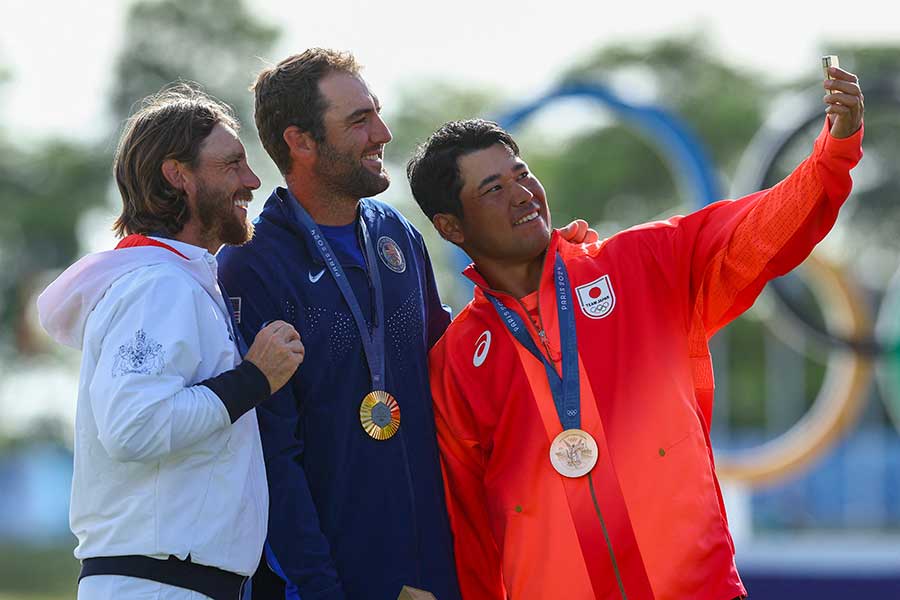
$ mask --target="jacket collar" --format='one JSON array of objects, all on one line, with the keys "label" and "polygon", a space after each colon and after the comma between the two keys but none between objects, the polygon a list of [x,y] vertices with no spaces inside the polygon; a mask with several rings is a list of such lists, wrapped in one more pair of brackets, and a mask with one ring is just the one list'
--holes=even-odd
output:
[{"label": "jacket collar", "polygon": [[[488,283],[477,269],[475,264],[472,263],[463,270],[462,274],[471,280],[475,285],[474,299],[476,303],[488,301],[484,294],[489,294],[501,300],[507,299],[515,302],[516,298],[509,294],[492,289]],[[543,289],[547,286],[552,284],[554,261],[550,258],[555,256],[561,240],[558,231],[554,230],[551,231],[551,236],[543,264],[539,287],[539,289]]]},{"label": "jacket collar", "polygon": [[[298,214],[301,206],[299,202],[287,188],[279,186],[275,188],[266,203],[262,217],[290,230],[302,240],[312,261],[320,266],[325,264],[311,234],[301,223]],[[370,199],[364,198],[359,200],[357,211],[357,220],[360,214],[364,218],[371,234],[376,231],[376,221],[385,215],[384,211],[377,203]]]}]

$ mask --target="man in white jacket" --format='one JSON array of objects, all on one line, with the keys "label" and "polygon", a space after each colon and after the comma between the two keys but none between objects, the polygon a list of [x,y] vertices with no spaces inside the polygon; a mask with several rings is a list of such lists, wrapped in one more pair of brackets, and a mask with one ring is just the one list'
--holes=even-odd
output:
[{"label": "man in white jacket", "polygon": [[78,600],[133,598],[239,598],[245,579],[257,568],[266,532],[268,498],[255,407],[284,385],[303,359],[304,348],[294,327],[278,320],[261,330],[248,350],[232,320],[239,314],[217,282],[216,252],[222,244],[243,244],[253,235],[246,208],[260,182],[247,163],[244,149],[237,136],[238,124],[230,108],[187,86],[176,86],[148,99],[127,123],[116,153],[115,174],[124,205],[114,229],[123,239],[116,249],[86,256],[67,269],[37,300],[42,324],[57,342],[83,350],[77,405],[70,525],[79,542],[74,555],[82,561]]}]

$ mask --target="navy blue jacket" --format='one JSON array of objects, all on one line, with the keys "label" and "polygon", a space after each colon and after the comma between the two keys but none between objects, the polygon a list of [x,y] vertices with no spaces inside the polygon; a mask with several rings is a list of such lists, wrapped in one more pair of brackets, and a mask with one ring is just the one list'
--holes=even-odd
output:
[{"label": "navy blue jacket", "polygon": [[[266,202],[251,242],[241,247],[226,247],[218,256],[221,281],[232,299],[243,335],[249,344],[266,321],[280,319],[295,325],[306,348],[306,358],[287,386],[257,408],[270,492],[270,515],[266,554],[269,567],[287,581],[286,596],[304,600],[337,599],[395,600],[404,584],[433,592],[439,600],[459,600],[438,452],[427,368],[427,352],[447,327],[450,317],[440,304],[429,259],[421,235],[392,207],[371,199],[360,200],[360,210],[376,248],[385,304],[386,388],[400,405],[401,423],[398,433],[384,442],[369,437],[360,424],[359,405],[372,386],[357,327],[347,305],[311,238],[297,221],[286,190],[278,187]],[[366,269],[337,254],[370,327],[374,310],[373,291]],[[387,236],[403,256],[379,249],[378,241]]]}]

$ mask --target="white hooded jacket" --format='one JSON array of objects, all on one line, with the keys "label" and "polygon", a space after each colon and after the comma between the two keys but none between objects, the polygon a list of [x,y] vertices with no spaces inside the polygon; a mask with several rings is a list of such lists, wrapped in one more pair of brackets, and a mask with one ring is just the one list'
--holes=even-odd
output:
[{"label": "white hooded jacket", "polygon": [[268,511],[268,494],[255,409],[232,422],[225,406],[216,394],[200,382],[231,369],[241,362],[226,304],[217,283],[216,259],[202,248],[170,240],[159,240],[179,251],[147,245],[91,254],[76,262],[42,293],[37,302],[42,325],[57,342],[83,350],[76,412],[74,470],[69,523],[79,542],[74,554],[79,559],[104,556],[141,555],[164,559],[171,555],[248,576],[257,568],[265,536]]}]

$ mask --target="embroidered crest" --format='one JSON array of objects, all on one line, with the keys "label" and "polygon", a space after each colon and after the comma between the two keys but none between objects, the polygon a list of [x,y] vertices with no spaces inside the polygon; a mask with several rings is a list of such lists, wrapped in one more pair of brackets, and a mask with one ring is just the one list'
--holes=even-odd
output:
[{"label": "embroidered crest", "polygon": [[614,292],[610,280],[609,275],[605,275],[590,283],[577,287],[576,290],[580,306],[583,313],[590,318],[601,319],[607,316],[612,312],[616,301]]},{"label": "embroidered crest", "polygon": [[381,259],[386,266],[395,273],[403,273],[406,268],[406,264],[404,256],[398,244],[391,238],[387,236],[381,236],[378,241],[378,252]]},{"label": "embroidered crest", "polygon": [[161,345],[147,335],[142,328],[135,332],[133,340],[129,345],[120,345],[113,364],[112,373],[113,377],[131,373],[157,375],[161,373],[165,363],[165,354]]},{"label": "embroidered crest", "polygon": [[231,303],[232,311],[232,316],[235,324],[241,324],[241,297],[228,297]]}]

